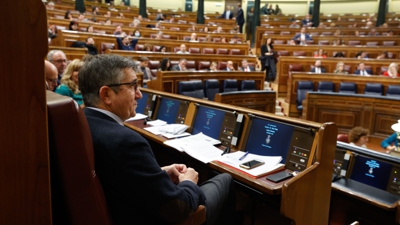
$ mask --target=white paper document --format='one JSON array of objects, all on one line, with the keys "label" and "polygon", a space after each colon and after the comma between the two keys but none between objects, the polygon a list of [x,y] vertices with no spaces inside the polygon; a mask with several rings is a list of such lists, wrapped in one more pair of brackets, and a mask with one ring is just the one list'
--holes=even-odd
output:
[{"label": "white paper document", "polygon": [[162,120],[157,119],[157,120],[152,121],[148,121],[147,124],[153,126],[162,126],[167,124],[168,123]]},{"label": "white paper document", "polygon": [[127,121],[132,121],[144,119],[148,117],[149,116],[140,113],[136,113],[135,117],[132,117],[126,120]]},{"label": "white paper document", "polygon": [[[246,153],[241,151],[238,151],[233,153],[225,154],[224,155],[219,157],[218,160],[219,161],[235,168],[251,175],[255,177],[262,175],[281,167],[285,165],[279,163],[282,161],[282,157],[278,156],[265,156],[257,155],[249,153],[247,155],[243,160],[238,160]],[[247,169],[242,168],[238,165],[252,160],[257,160],[262,161],[265,163],[264,164],[255,168],[249,170]]]}]

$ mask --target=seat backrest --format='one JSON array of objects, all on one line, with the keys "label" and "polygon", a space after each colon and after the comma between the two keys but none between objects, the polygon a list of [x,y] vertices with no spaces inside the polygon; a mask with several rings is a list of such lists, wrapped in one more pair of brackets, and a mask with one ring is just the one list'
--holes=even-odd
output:
[{"label": "seat backrest", "polygon": [[355,94],[357,91],[357,87],[355,83],[351,82],[341,82],[339,88],[339,93],[344,93]]},{"label": "seat backrest", "polygon": [[159,50],[161,46],[159,46],[155,45],[154,47],[153,45],[153,50],[151,51],[155,52],[159,52]]},{"label": "seat backrest", "polygon": [[377,46],[378,44],[378,42],[376,41],[372,42],[366,42],[366,46]]},{"label": "seat backrest", "polygon": [[137,51],[144,51],[144,45],[142,44],[136,44],[135,49]]},{"label": "seat backrest", "polygon": [[277,54],[280,56],[289,56],[289,54],[290,56],[289,51],[285,50],[279,50],[281,51],[277,51]]},{"label": "seat backrest", "polygon": [[178,65],[179,63],[179,61],[170,61],[170,65],[171,67],[175,65]]},{"label": "seat backrest", "polygon": [[255,81],[253,80],[242,80],[241,85],[241,89],[242,91],[249,90],[256,90],[256,88]]},{"label": "seat backrest", "polygon": [[149,69],[158,69],[160,64],[161,63],[157,60],[149,60],[149,61],[148,65]]},{"label": "seat backrest", "polygon": [[388,67],[386,66],[384,66],[380,68],[379,76],[380,75],[384,75],[382,74],[388,70]]},{"label": "seat backrest", "polygon": [[330,45],[329,40],[321,40],[317,43],[320,45]]},{"label": "seat backrest", "polygon": [[[66,206],[68,212],[72,222],[77,225],[92,224],[112,225],[112,221],[107,206],[103,190],[94,168],[94,152],[91,134],[88,123],[82,109],[71,98],[59,95],[51,91],[47,91],[47,97],[48,119],[52,180],[59,179],[63,195],[60,199],[65,200]],[[52,196],[53,199],[57,196]]]},{"label": "seat backrest", "polygon": [[212,48],[203,48],[202,53],[205,54],[214,54],[214,49]]},{"label": "seat backrest", "polygon": [[191,69],[196,70],[196,65],[195,61],[191,60],[192,61],[187,61],[186,63],[186,67],[189,71]]},{"label": "seat backrest", "polygon": [[176,46],[178,47],[174,47],[174,51],[176,54],[176,52],[180,51],[180,46]]},{"label": "seat backrest", "polygon": [[215,97],[215,93],[216,94],[220,92],[219,86],[219,82],[218,79],[207,79],[209,80],[205,80],[204,89],[205,96],[209,99],[207,100],[213,101]]},{"label": "seat backrest", "polygon": [[198,70],[208,70],[210,68],[210,64],[212,64],[208,61],[198,61]]},{"label": "seat backrest", "polygon": [[230,49],[230,55],[242,55],[240,49]]},{"label": "seat backrest", "polygon": [[306,40],[306,42],[305,40],[306,44],[314,44],[314,40]]},{"label": "seat backrest", "polygon": [[223,81],[223,88],[222,92],[225,92],[238,91],[238,87],[237,80],[235,79],[227,79]]},{"label": "seat backrest", "polygon": [[400,86],[398,85],[388,85],[388,87],[387,91],[386,96],[391,97],[400,97]]},{"label": "seat backrest", "polygon": [[301,64],[290,64],[289,67],[289,73],[294,71],[297,72],[302,72],[303,70],[303,65]]},{"label": "seat backrest", "polygon": [[383,46],[394,46],[395,45],[395,41],[383,41]]},{"label": "seat backrest", "polygon": [[217,43],[220,42],[221,42],[221,38],[213,38],[213,42]]},{"label": "seat backrest", "polygon": [[190,47],[189,50],[190,53],[195,53],[196,54],[200,53],[200,48],[198,48]]},{"label": "seat backrest", "polygon": [[321,35],[328,36],[332,36],[332,32],[322,32]]},{"label": "seat backrest", "polygon": [[294,51],[293,54],[293,56],[306,56],[306,52],[304,51]]},{"label": "seat backrest", "polygon": [[351,46],[360,45],[360,41],[358,40],[349,40],[348,42],[348,46],[349,45]]},{"label": "seat backrest", "polygon": [[101,53],[104,54],[105,54],[107,49],[115,50],[115,44],[113,43],[106,43],[102,42],[101,45]]},{"label": "seat backrest", "polygon": [[283,40],[274,40],[274,44],[283,44],[286,42]]},{"label": "seat backrest", "polygon": [[216,54],[227,54],[225,55],[229,54],[229,53],[228,49],[224,48],[217,48],[216,50]]},{"label": "seat backrest", "polygon": [[383,89],[383,85],[378,83],[366,83],[365,88],[364,94],[371,95],[382,95]]},{"label": "seat backrest", "polygon": [[227,62],[218,62],[217,67],[218,70],[226,70],[227,66]]},{"label": "seat backrest", "polygon": [[169,39],[172,37],[170,35],[164,34],[162,35],[162,39]]},{"label": "seat backrest", "polygon": [[302,102],[306,97],[307,92],[313,91],[314,89],[314,85],[312,81],[299,81],[298,83],[297,92],[297,96],[296,103],[298,111],[303,109],[302,104]]},{"label": "seat backrest", "polygon": [[205,96],[203,86],[202,80],[193,80],[193,82],[195,89],[195,97],[198,98],[203,99]]},{"label": "seat backrest", "polygon": [[320,92],[334,92],[334,86],[333,82],[327,81],[321,81],[318,83],[318,87],[317,91]]},{"label": "seat backrest", "polygon": [[349,141],[348,134],[338,134],[337,137],[337,141],[346,142],[344,143],[349,143]]},{"label": "seat backrest", "polygon": [[193,81],[180,81],[178,84],[178,94],[179,94],[191,97],[196,97],[196,90]]}]

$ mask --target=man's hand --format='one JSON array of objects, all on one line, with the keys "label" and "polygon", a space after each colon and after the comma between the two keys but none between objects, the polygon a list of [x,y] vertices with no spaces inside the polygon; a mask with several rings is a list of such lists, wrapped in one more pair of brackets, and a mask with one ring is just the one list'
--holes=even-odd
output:
[{"label": "man's hand", "polygon": [[198,181],[198,172],[197,172],[192,168],[187,168],[186,174],[185,172],[184,174],[182,173],[179,177],[179,182],[181,182],[185,180],[189,180],[195,183],[196,185]]},{"label": "man's hand", "polygon": [[161,169],[166,171],[168,175],[169,175],[172,182],[176,184],[180,182],[179,176],[186,173],[188,169],[187,169],[186,165],[182,164],[171,164],[173,165],[162,167]]}]

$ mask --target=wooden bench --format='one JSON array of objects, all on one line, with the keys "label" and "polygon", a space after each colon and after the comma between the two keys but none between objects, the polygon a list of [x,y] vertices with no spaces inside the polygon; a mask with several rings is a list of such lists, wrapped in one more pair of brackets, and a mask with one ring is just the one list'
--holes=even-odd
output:
[{"label": "wooden bench", "polygon": [[[49,51],[54,50],[60,50],[64,52],[68,60],[72,60],[71,61],[75,59],[82,59],[82,57],[88,54],[88,52],[87,48],[74,48],[70,47],[54,46],[49,46]],[[47,58],[47,55],[46,56]]]},{"label": "wooden bench", "polygon": [[[288,85],[291,85],[288,81],[290,73],[289,71],[289,67],[292,66],[297,69],[302,68],[303,72],[309,72],[312,66],[314,66],[316,60],[321,60],[321,65],[325,68],[327,72],[333,73],[335,69],[338,62],[344,62],[346,66],[349,66],[350,74],[354,72],[360,62],[364,62],[366,66],[370,67],[374,74],[379,74],[382,68],[388,67],[390,63],[395,62],[399,62],[399,60],[390,60],[384,59],[380,60],[362,59],[357,59],[345,58],[347,59],[339,58],[321,58],[305,57],[283,56],[285,57],[280,57],[277,66],[277,80],[274,81],[274,83],[278,84],[278,97],[285,97],[288,89]],[[294,71],[301,72],[299,70]]]},{"label": "wooden bench", "polygon": [[351,82],[356,83],[357,87],[357,94],[363,94],[365,90],[365,85],[368,83],[378,83],[383,85],[383,95],[386,95],[387,87],[390,85],[400,85],[400,78],[392,78],[380,76],[369,76],[347,75],[341,75],[329,73],[321,74],[294,72],[291,76],[288,82],[287,95],[285,100],[289,105],[289,110],[288,115],[293,117],[297,117],[301,116],[302,112],[297,110],[296,106],[297,92],[298,81],[312,81],[314,85],[314,90],[317,90],[318,82],[321,81],[328,81],[333,82],[335,92],[338,92],[340,83],[343,82]]},{"label": "wooden bench", "polygon": [[256,90],[264,90],[265,72],[235,72],[223,71],[213,72],[191,71],[157,71],[157,80],[148,81],[147,84],[148,88],[150,89],[172,93],[178,94],[178,84],[180,81],[195,80],[217,79],[219,80],[220,90],[222,90],[222,81],[228,79],[237,79],[239,88],[241,84],[241,80],[254,80],[255,82]]},{"label": "wooden bench", "polygon": [[214,100],[215,102],[224,103],[251,109],[259,110],[264,112],[275,113],[276,99],[276,95],[275,91],[261,90],[257,90],[255,91],[237,91],[233,92],[217,93]]}]

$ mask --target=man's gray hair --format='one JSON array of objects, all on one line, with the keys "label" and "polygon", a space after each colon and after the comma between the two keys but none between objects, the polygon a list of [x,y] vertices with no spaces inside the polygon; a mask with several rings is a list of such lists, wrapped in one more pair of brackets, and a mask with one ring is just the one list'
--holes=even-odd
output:
[{"label": "man's gray hair", "polygon": [[64,55],[65,59],[66,57],[66,56],[64,52],[60,50],[50,50],[52,51],[48,52],[47,56],[47,60],[51,62],[53,58],[52,58],[55,53],[60,52]]},{"label": "man's gray hair", "polygon": [[83,59],[84,64],[80,70],[78,78],[79,80],[79,88],[82,94],[85,106],[92,107],[96,107],[100,101],[99,95],[99,91],[102,86],[106,86],[112,84],[119,84],[124,79],[125,75],[124,70],[128,68],[135,69],[135,62],[128,58],[123,57],[118,55],[106,54],[102,55],[88,56]]}]

